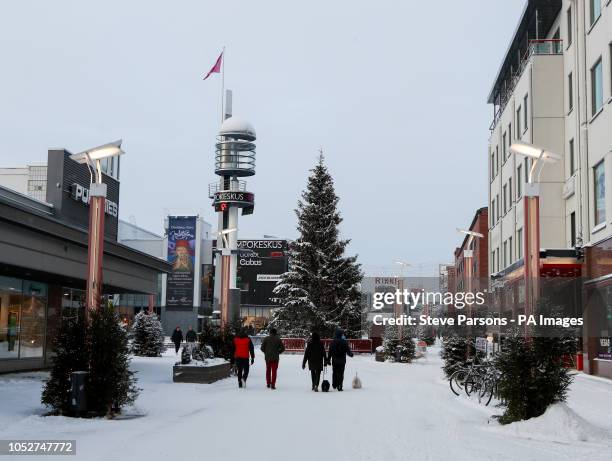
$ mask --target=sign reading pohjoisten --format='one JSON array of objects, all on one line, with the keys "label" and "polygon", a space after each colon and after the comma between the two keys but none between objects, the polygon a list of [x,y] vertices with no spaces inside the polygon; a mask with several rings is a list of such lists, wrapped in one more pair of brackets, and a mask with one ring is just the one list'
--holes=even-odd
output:
[{"label": "sign reading pohjoisten", "polygon": [[193,308],[194,272],[196,248],[196,216],[171,216],[168,220],[168,260],[172,265],[172,271],[167,275],[166,294],[166,306],[169,308]]}]

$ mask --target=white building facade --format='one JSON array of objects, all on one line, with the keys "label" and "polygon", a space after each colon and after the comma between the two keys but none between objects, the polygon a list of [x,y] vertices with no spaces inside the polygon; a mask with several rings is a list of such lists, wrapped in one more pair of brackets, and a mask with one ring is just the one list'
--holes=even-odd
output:
[{"label": "white building facade", "polygon": [[[585,280],[586,294],[583,300],[588,307],[590,301],[589,286],[603,288],[600,305],[606,306],[612,299],[612,289],[605,286],[612,271],[612,177],[612,0],[529,0],[490,93],[488,101],[494,108],[494,119],[491,125],[488,151],[489,177],[489,271],[493,279],[510,277],[520,269],[524,254],[523,194],[532,160],[510,153],[510,145],[517,140],[530,143],[561,155],[562,161],[545,165],[540,178],[540,244],[543,261],[561,258]],[[588,359],[600,359],[602,363],[591,363],[591,368],[612,377],[612,363],[601,366],[606,356],[596,341],[611,336],[612,325],[607,325],[612,314],[603,307],[595,310],[602,319],[585,340]]]}]

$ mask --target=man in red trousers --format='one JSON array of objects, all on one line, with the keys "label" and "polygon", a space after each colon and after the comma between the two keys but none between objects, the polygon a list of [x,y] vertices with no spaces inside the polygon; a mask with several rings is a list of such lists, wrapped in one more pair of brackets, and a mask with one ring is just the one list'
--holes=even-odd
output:
[{"label": "man in red trousers", "polygon": [[279,359],[280,354],[284,352],[285,348],[280,337],[279,337],[275,328],[270,328],[270,335],[265,338],[262,342],[261,349],[265,356],[266,366],[266,374],[267,388],[276,389],[276,382]]}]

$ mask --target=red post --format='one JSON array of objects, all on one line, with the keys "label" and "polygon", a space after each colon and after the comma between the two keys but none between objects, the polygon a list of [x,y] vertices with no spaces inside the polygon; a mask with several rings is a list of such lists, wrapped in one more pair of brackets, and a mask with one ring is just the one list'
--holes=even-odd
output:
[{"label": "red post", "polygon": [[230,301],[229,297],[230,293],[230,278],[231,256],[230,250],[223,249],[221,259],[221,291],[220,295],[221,297],[220,301],[221,309],[221,325],[222,331],[229,324],[230,316]]},{"label": "red post", "polygon": [[85,319],[88,321],[90,310],[96,310],[100,307],[102,294],[103,278],[104,225],[105,219],[105,210],[106,184],[96,184],[91,184],[89,206],[90,206],[89,229],[88,256],[87,281],[86,290],[86,304]]},{"label": "red post", "polygon": [[[524,242],[525,254],[524,258],[525,288],[525,315],[530,315],[534,313],[536,308],[539,297],[540,255],[540,230],[539,207],[539,192],[538,184],[527,184],[524,199]],[[525,324],[525,334],[527,339],[530,336],[528,330],[528,326]]]}]

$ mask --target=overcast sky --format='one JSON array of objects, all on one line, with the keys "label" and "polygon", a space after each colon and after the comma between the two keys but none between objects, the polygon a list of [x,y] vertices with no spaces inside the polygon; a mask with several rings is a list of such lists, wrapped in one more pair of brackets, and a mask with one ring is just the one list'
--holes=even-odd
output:
[{"label": "overcast sky", "polygon": [[199,214],[217,226],[207,194],[207,183],[214,181],[214,142],[220,119],[220,76],[201,81],[223,47],[227,46],[225,83],[234,93],[234,114],[248,119],[257,130],[257,175],[247,180],[256,197],[255,214],[240,219],[240,238],[258,238],[265,234],[296,238],[294,207],[322,145],[340,197],[343,236],[352,239],[350,249],[371,273],[393,266],[394,259],[412,262],[414,275],[431,273],[439,262],[452,261],[453,250],[462,240],[454,228],[468,226],[477,208],[487,205],[487,138],[493,110],[485,101],[526,0],[360,1],[131,1],[19,1],[0,3],[0,166],[17,166],[46,160],[47,148],[64,147],[74,152],[122,137],[126,154],[122,159],[120,217],[161,233],[164,214]]}]

